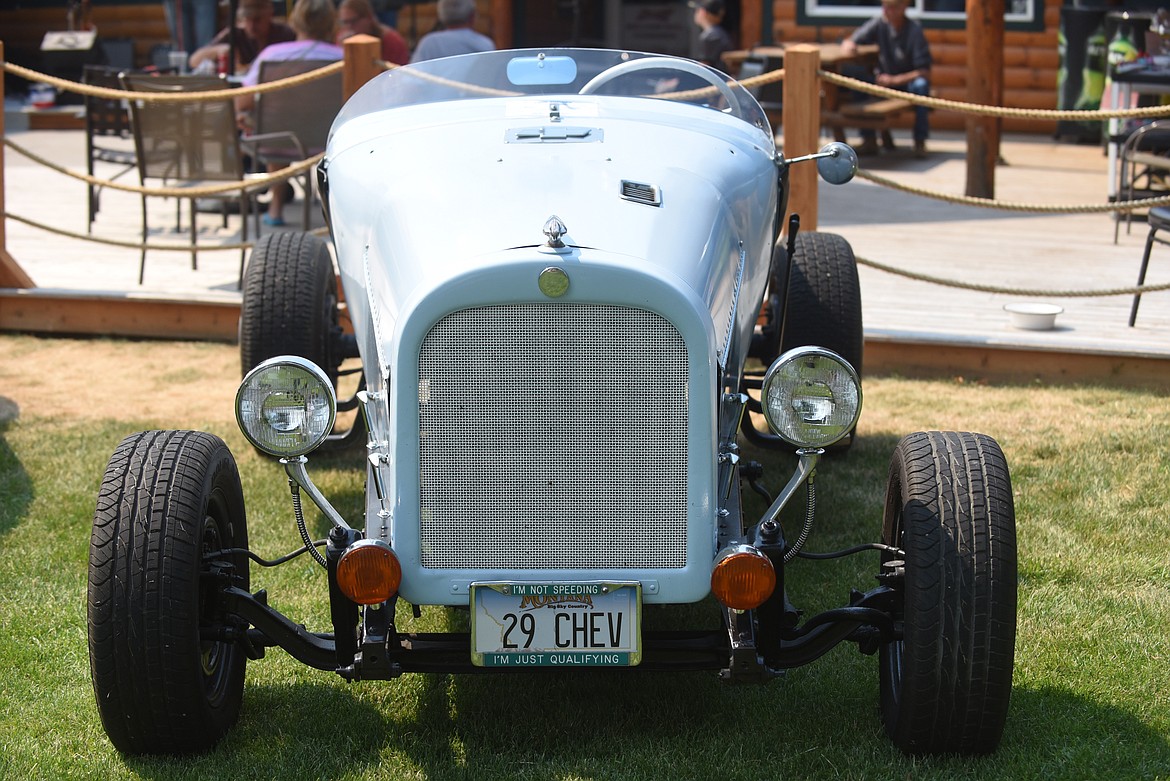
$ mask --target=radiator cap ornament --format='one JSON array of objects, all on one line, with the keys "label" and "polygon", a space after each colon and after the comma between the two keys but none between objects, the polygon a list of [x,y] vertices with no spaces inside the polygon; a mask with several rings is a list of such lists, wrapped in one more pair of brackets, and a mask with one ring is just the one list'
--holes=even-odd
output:
[{"label": "radiator cap ornament", "polygon": [[542,229],[542,231],[548,239],[547,246],[554,249],[559,249],[565,247],[562,237],[566,234],[567,228],[561,219],[555,215],[551,215],[546,221]]},{"label": "radiator cap ornament", "polygon": [[547,267],[540,274],[538,280],[538,287],[543,294],[551,298],[559,298],[567,292],[570,284],[570,279],[563,269],[556,267]]}]

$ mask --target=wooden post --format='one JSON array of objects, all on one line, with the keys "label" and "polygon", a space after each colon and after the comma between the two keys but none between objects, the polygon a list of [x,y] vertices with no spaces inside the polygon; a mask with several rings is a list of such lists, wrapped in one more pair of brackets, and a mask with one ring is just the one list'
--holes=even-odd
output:
[{"label": "wooden post", "polygon": [[[817,46],[809,44],[796,44],[785,48],[782,121],[783,125],[783,152],[787,159],[815,152],[819,145],[821,108],[819,69],[821,52]],[[800,214],[802,230],[815,230],[818,222],[818,190],[817,167],[812,164],[798,164],[790,169],[789,176],[790,194],[788,204],[789,213]]]},{"label": "wooden post", "polygon": [[367,82],[383,72],[379,62],[381,58],[381,43],[379,39],[369,35],[359,34],[346,39],[342,44],[344,56],[343,79],[343,97],[346,101]]},{"label": "wooden post", "polygon": [[[967,0],[967,77],[969,88],[969,102],[983,105],[1002,106],[1004,77],[1004,24],[1005,0]],[[966,195],[972,197],[995,198],[995,168],[1000,156],[1000,142],[1001,118],[973,116],[966,118],[967,151],[967,165]]]},{"label": "wooden post", "polygon": [[[4,163],[5,149],[3,142],[5,135],[4,113],[0,110],[0,288],[31,288],[36,286],[32,280],[8,252],[6,242],[6,218],[5,191],[6,187]],[[3,105],[5,94],[3,79],[0,79],[0,105]],[[0,40],[0,61],[4,60],[4,44]]]},{"label": "wooden post", "polygon": [[491,0],[490,10],[491,16],[491,27],[489,35],[493,40],[498,49],[506,49],[513,48],[513,6],[514,0]]},{"label": "wooden post", "polygon": [[[740,23],[739,40],[740,48],[750,49],[758,45],[771,45],[770,29],[765,36],[764,24],[764,0],[741,0],[740,11]],[[773,0],[765,0],[770,4]],[[771,19],[771,14],[766,15]]]}]

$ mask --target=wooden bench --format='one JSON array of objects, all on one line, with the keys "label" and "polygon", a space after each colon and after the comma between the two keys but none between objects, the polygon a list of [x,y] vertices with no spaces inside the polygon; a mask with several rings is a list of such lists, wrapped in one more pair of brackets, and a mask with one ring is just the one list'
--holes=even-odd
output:
[{"label": "wooden bench", "polygon": [[839,141],[845,141],[845,128],[872,129],[882,131],[883,139],[887,138],[892,121],[915,106],[908,100],[899,98],[888,98],[874,101],[857,101],[840,104],[835,110],[828,110],[822,113],[822,124],[833,129],[834,138]]}]

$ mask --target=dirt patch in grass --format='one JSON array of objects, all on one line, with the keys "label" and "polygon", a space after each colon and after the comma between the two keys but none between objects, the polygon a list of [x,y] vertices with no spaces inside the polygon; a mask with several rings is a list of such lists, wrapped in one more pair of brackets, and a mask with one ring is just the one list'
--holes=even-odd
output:
[{"label": "dirt patch in grass", "polygon": [[232,422],[234,397],[240,376],[238,347],[212,343],[53,338],[0,335],[0,415],[63,419],[143,418],[171,428],[217,421]]}]

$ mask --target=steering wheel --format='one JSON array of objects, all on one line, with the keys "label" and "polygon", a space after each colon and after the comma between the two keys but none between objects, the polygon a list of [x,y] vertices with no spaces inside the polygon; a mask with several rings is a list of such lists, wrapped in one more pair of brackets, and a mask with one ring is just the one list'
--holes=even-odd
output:
[{"label": "steering wheel", "polygon": [[648,57],[624,62],[606,69],[590,80],[579,91],[579,95],[588,95],[596,93],[602,86],[624,75],[641,71],[665,68],[684,72],[701,78],[716,88],[727,103],[733,116],[743,119],[739,102],[725,81],[720,78],[717,73],[702,65],[691,61],[668,57]]}]

